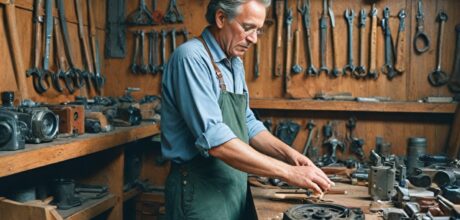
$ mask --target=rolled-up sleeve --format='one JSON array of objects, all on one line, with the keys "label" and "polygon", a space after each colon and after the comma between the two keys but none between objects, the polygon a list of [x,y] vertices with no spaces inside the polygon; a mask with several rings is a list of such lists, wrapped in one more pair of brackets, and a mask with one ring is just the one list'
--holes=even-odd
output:
[{"label": "rolled-up sleeve", "polygon": [[168,66],[176,79],[173,82],[173,88],[176,92],[174,97],[177,108],[191,132],[195,138],[195,145],[203,156],[208,156],[208,150],[212,148],[220,145],[232,139],[236,138],[236,136],[227,125],[223,123],[222,113],[218,104],[218,95],[220,91],[216,93],[211,73],[214,74],[209,68],[205,59],[197,54],[192,54],[188,53],[185,57],[178,54],[172,59],[177,59]]}]

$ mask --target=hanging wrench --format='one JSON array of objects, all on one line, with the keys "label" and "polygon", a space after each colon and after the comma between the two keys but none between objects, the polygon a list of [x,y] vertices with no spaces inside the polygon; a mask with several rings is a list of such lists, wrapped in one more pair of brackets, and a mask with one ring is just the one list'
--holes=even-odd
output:
[{"label": "hanging wrench", "polygon": [[[65,52],[69,66],[69,68],[68,73],[69,77],[73,79],[73,84],[78,88],[82,88],[85,83],[84,79],[81,74],[81,70],[77,69],[74,60],[74,55],[67,26],[66,15],[65,11],[64,0],[57,0],[57,4],[58,8],[60,25],[62,31],[61,32],[62,37],[63,35]],[[73,90],[73,86],[72,88],[71,85],[66,85],[68,90]]]},{"label": "hanging wrench", "polygon": [[171,46],[172,50],[171,50],[172,52],[175,51],[177,43],[176,42],[176,30],[174,27],[171,31]]},{"label": "hanging wrench", "polygon": [[55,58],[58,69],[52,76],[53,85],[58,92],[62,93],[63,89],[61,85],[60,80],[63,79],[68,90],[70,94],[74,94],[74,89],[72,84],[72,80],[69,75],[67,66],[67,62],[63,48],[62,44],[60,43],[62,42],[61,35],[62,37],[58,18],[54,18],[55,44],[55,49],[56,53]]},{"label": "hanging wrench", "polygon": [[294,63],[292,67],[291,71],[295,74],[301,73],[303,70],[302,66],[299,63],[299,58],[300,38],[300,32],[297,28],[294,33],[294,55],[293,59]]},{"label": "hanging wrench", "polygon": [[337,63],[338,58],[336,50],[336,45],[337,45],[335,33],[335,18],[332,7],[332,0],[330,0],[329,5],[329,15],[331,23],[331,29],[332,45],[332,54],[333,68],[331,72],[331,76],[333,77],[337,77],[342,74],[341,70],[339,70]]},{"label": "hanging wrench", "polygon": [[375,6],[375,4],[373,4],[372,9],[370,13],[371,19],[371,30],[370,34],[369,55],[369,68],[368,75],[370,78],[377,79],[379,73],[378,73],[376,61],[377,57],[376,58],[377,52],[377,10]]},{"label": "hanging wrench", "polygon": [[154,31],[153,36],[153,65],[155,68],[153,74],[157,74],[159,71],[159,69],[160,67],[158,62],[159,48],[158,44],[159,40],[159,33],[156,31]]},{"label": "hanging wrench", "polygon": [[46,91],[49,87],[43,87],[44,85],[42,81],[44,80],[46,81],[48,77],[52,76],[54,73],[51,72],[49,68],[49,64],[51,45],[53,34],[53,17],[52,13],[53,5],[53,1],[51,0],[46,0],[45,3],[45,46],[44,51],[43,66],[42,75],[38,80],[38,84],[40,88],[42,91]]},{"label": "hanging wrench", "polygon": [[443,41],[444,29],[445,24],[448,18],[447,14],[443,11],[439,11],[437,18],[437,21],[440,23],[439,28],[438,36],[437,51],[437,66],[435,70],[429,74],[428,79],[432,86],[440,86],[444,85],[448,82],[449,78],[449,76],[445,72],[441,70],[442,52]]},{"label": "hanging wrench", "polygon": [[137,62],[137,60],[139,52],[140,42],[139,43],[140,35],[140,31],[138,30],[134,32],[133,31],[133,35],[134,49],[132,59],[130,67],[131,72],[136,74],[137,73],[139,68]]},{"label": "hanging wrench", "polygon": [[159,69],[159,72],[164,72],[166,65],[167,60],[166,59],[166,41],[167,31],[163,29],[161,31],[161,44],[162,48],[161,53],[162,62]]},{"label": "hanging wrench", "polygon": [[328,24],[327,26],[328,20],[327,11],[328,9],[327,4],[327,0],[323,0],[323,11],[321,15],[320,22],[320,44],[321,62],[318,74],[319,76],[323,71],[327,75],[329,75],[329,70],[327,66],[327,34]]},{"label": "hanging wrench", "polygon": [[[429,50],[430,44],[430,39],[424,30],[424,15],[423,11],[422,0],[418,0],[418,8],[416,18],[416,31],[413,42],[416,52],[420,53],[420,54],[425,52]],[[421,48],[418,45],[417,41],[422,41],[423,44]]]},{"label": "hanging wrench", "polygon": [[395,70],[400,74],[404,72],[405,70],[405,59],[404,59],[406,50],[406,46],[405,25],[405,19],[407,15],[406,11],[403,9],[399,12],[398,16],[400,20],[400,23],[398,33],[396,49],[396,53]]},{"label": "hanging wrench", "polygon": [[92,0],[87,0],[87,6],[89,17],[90,34],[90,38],[92,53],[94,69],[95,71],[93,76],[92,77],[93,84],[98,94],[101,94],[102,90],[103,85],[104,86],[106,78],[102,75],[101,70],[101,60],[99,54],[99,42],[97,37],[97,33],[94,13]]},{"label": "hanging wrench", "polygon": [[182,23],[184,18],[183,17],[177,6],[176,0],[170,0],[169,3],[169,7],[167,12],[165,13],[164,20],[165,23],[171,23],[169,24],[176,23]]},{"label": "hanging wrench", "polygon": [[277,0],[275,7],[276,5],[275,11],[277,19],[276,26],[277,24],[277,30],[275,50],[275,59],[274,72],[273,77],[277,77],[281,76],[283,67],[283,55],[282,46],[283,48],[282,41],[283,24],[284,10],[284,4],[282,0]]},{"label": "hanging wrench", "polygon": [[460,24],[457,24],[455,29],[457,37],[456,38],[456,44],[455,55],[453,71],[451,75],[451,78],[448,86],[451,91],[455,93],[460,93]]},{"label": "hanging wrench", "polygon": [[365,28],[367,15],[365,9],[362,9],[360,12],[359,28],[360,30],[359,36],[360,46],[360,51],[359,55],[360,59],[359,66],[356,67],[356,71],[353,72],[354,76],[357,78],[362,78],[366,76],[367,74],[365,66],[365,60],[364,51],[365,53],[364,40]]},{"label": "hanging wrench", "polygon": [[318,74],[316,69],[313,64],[312,59],[312,54],[311,47],[312,49],[311,40],[311,25],[310,4],[310,0],[304,0],[303,5],[304,6],[299,6],[299,0],[298,0],[297,4],[298,6],[298,10],[302,15],[302,23],[305,33],[306,38],[305,49],[307,61],[308,65],[306,69],[306,73],[310,76],[315,76]]},{"label": "hanging wrench", "polygon": [[388,7],[385,7],[383,13],[384,11],[384,19],[382,19],[382,27],[385,39],[385,63],[383,67],[382,68],[382,72],[387,75],[387,78],[391,80],[392,79],[397,75],[397,73],[394,69],[394,68],[393,64],[394,60],[393,42],[392,42],[390,26],[389,21],[390,12]]},{"label": "hanging wrench", "polygon": [[355,70],[355,67],[353,63],[353,23],[354,17],[355,15],[353,10],[349,9],[348,8],[345,12],[345,17],[347,21],[348,29],[348,63],[343,69],[343,74],[345,75],[350,74],[348,75],[352,75]]},{"label": "hanging wrench", "polygon": [[91,80],[94,76],[93,66],[91,62],[91,55],[89,47],[89,44],[84,31],[84,25],[82,7],[81,0],[75,0],[75,7],[77,16],[78,24],[79,37],[82,47],[82,57],[83,61],[86,65],[86,69],[81,71],[81,75],[86,81],[87,89],[89,92],[90,88]]},{"label": "hanging wrench", "polygon": [[293,14],[293,10],[291,9],[287,9],[286,11],[285,24],[287,28],[286,33],[286,40],[287,38],[286,45],[286,54],[285,71],[285,75],[283,76],[287,77],[290,73],[290,69],[291,71],[290,65],[292,61],[292,40],[293,42],[292,35],[292,30]]},{"label": "hanging wrench", "polygon": [[149,46],[148,53],[148,58],[149,62],[148,63],[149,69],[149,73],[154,74],[156,71],[156,67],[153,63],[153,54],[154,44],[153,46],[154,32],[155,32],[153,29],[152,31],[147,33],[148,37],[148,48]]},{"label": "hanging wrench", "polygon": [[43,77],[42,71],[39,67],[41,50],[41,37],[42,39],[41,30],[41,23],[43,23],[43,10],[42,12],[43,0],[34,0],[34,10],[33,14],[34,18],[33,17],[34,43],[33,64],[32,68],[28,69],[26,72],[26,76],[33,76],[33,84],[35,89],[38,93],[42,93],[46,91],[45,85],[39,85],[40,82],[42,82],[42,75]]},{"label": "hanging wrench", "polygon": [[142,30],[140,32],[140,40],[139,38],[140,44],[140,49],[139,47],[140,53],[140,65],[137,66],[138,68],[137,72],[139,72],[143,74],[146,74],[149,70],[148,64],[147,66],[145,63],[144,49],[145,36],[145,32],[146,31]]}]

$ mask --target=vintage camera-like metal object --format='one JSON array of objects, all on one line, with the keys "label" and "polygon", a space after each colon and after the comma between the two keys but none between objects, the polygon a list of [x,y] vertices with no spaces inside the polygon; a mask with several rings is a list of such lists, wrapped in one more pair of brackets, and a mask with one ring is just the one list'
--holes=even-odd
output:
[{"label": "vintage camera-like metal object", "polygon": [[27,125],[18,119],[18,113],[7,110],[0,110],[0,151],[11,151],[23,149],[25,148],[25,144],[26,134],[28,131]]},{"label": "vintage camera-like metal object", "polygon": [[49,106],[48,108],[53,112],[59,116],[59,134],[72,134],[81,135],[85,133],[85,109],[83,105],[59,105],[55,106]]},{"label": "vintage camera-like metal object", "polygon": [[28,131],[26,135],[26,142],[30,143],[34,143],[49,142],[55,139],[59,129],[59,117],[47,108],[45,107],[27,107],[23,106],[19,107],[17,112],[19,120],[27,125]]}]

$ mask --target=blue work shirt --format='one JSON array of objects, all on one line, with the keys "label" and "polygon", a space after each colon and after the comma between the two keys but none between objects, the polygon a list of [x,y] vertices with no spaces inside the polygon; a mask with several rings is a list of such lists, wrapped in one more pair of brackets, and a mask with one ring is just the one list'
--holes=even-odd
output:
[{"label": "blue work shirt", "polygon": [[[200,153],[204,156],[209,156],[207,151],[237,137],[227,125],[223,123],[222,114],[218,101],[221,92],[215,71],[210,58],[203,44],[197,39],[193,39],[179,46],[170,57],[162,77],[162,105],[161,116],[162,152],[163,156],[177,163],[182,163],[190,160]],[[245,80],[245,73],[242,61],[239,57],[228,58],[207,27],[202,33],[203,38],[207,44],[216,63],[222,72],[227,91],[238,94],[245,94],[249,101],[248,89]],[[249,137],[250,139],[265,129],[262,123],[256,119],[253,113],[249,108],[248,100],[246,115]]]}]

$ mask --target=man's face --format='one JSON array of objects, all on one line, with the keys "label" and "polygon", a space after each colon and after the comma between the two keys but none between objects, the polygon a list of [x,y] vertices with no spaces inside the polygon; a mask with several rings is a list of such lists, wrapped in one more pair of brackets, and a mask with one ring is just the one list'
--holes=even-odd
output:
[{"label": "man's face", "polygon": [[221,26],[220,44],[227,56],[231,57],[236,56],[243,56],[245,52],[249,49],[251,45],[257,43],[257,35],[260,29],[263,26],[266,14],[266,9],[264,5],[256,1],[250,1],[240,6],[240,12],[234,19],[230,20],[226,17],[223,19],[222,28]]}]

